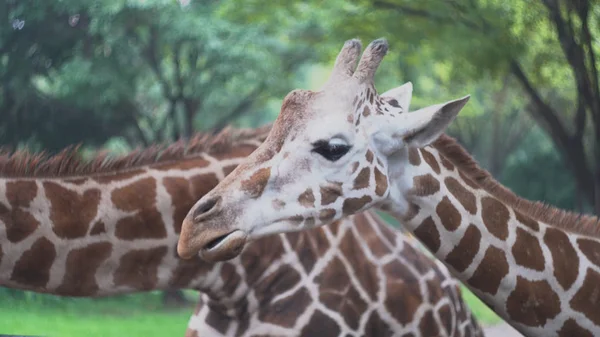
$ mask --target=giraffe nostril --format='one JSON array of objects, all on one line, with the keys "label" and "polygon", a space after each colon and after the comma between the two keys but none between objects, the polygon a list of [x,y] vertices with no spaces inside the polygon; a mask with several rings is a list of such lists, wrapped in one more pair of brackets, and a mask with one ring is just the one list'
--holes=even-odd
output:
[{"label": "giraffe nostril", "polygon": [[215,209],[215,207],[221,199],[221,197],[214,197],[205,201],[197,207],[193,214],[194,219],[195,219],[210,212],[211,210]]}]

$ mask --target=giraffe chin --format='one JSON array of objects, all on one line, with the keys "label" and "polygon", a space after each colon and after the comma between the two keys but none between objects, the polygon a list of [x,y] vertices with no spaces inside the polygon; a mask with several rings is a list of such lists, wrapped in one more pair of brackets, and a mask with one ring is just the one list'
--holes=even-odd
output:
[{"label": "giraffe chin", "polygon": [[240,230],[236,230],[218,237],[210,241],[200,249],[198,253],[201,259],[212,263],[229,260],[235,258],[242,252],[247,240],[247,232]]}]

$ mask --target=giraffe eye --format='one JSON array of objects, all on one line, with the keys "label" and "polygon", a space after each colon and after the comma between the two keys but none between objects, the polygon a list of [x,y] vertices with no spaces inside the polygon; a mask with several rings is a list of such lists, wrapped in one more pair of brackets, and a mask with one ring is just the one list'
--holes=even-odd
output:
[{"label": "giraffe eye", "polygon": [[314,143],[312,151],[318,153],[326,159],[333,162],[336,161],[342,157],[350,150],[351,146],[346,144],[343,144],[338,141],[333,141],[329,142],[322,140]]}]

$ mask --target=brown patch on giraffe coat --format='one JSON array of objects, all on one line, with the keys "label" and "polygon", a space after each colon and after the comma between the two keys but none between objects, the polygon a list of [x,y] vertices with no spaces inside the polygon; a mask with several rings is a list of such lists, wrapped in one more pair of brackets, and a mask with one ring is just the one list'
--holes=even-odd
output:
[{"label": "brown patch on giraffe coat", "polygon": [[341,194],[341,189],[339,189],[333,188],[329,186],[320,186],[321,201],[321,205],[323,206],[328,205],[336,201],[337,199]]},{"label": "brown patch on giraffe coat", "polygon": [[424,160],[432,169],[436,174],[440,174],[441,172],[440,167],[438,163],[433,154],[423,148],[419,149]]},{"label": "brown patch on giraffe coat", "polygon": [[173,288],[188,288],[193,280],[204,275],[212,269],[214,265],[206,262],[197,255],[188,260],[180,259],[175,248],[173,252],[177,264],[172,273],[168,283]]},{"label": "brown patch on giraffe coat", "polygon": [[234,144],[235,147],[224,151],[211,151],[211,156],[218,161],[222,161],[226,159],[241,158],[246,158],[251,154],[257,149],[257,145],[247,144]]},{"label": "brown patch on giraffe coat", "polygon": [[298,289],[291,295],[273,302],[269,303],[266,310],[260,310],[258,314],[259,320],[263,322],[271,323],[275,325],[290,328],[294,327],[299,316],[298,313],[305,311],[312,301],[312,299],[308,291],[304,286]]},{"label": "brown patch on giraffe coat", "polygon": [[354,218],[354,227],[357,231],[361,241],[365,243],[369,248],[369,249],[376,257],[380,258],[393,252],[390,249],[382,240],[379,236],[363,213],[358,213]]},{"label": "brown patch on giraffe coat", "polygon": [[415,176],[413,179],[413,187],[411,193],[417,196],[423,197],[432,195],[436,193],[440,190],[440,183],[434,176],[430,174]]},{"label": "brown patch on giraffe coat", "polygon": [[365,336],[391,337],[395,333],[391,329],[389,325],[384,321],[382,319],[376,310],[373,310],[370,315],[367,321],[364,332]]},{"label": "brown patch on giraffe coat", "polygon": [[420,154],[418,149],[413,147],[409,147],[408,150],[408,155],[409,163],[414,166],[419,166],[421,163],[421,159]]},{"label": "brown patch on giraffe coat", "polygon": [[411,265],[422,275],[429,273],[433,269],[437,270],[437,266],[433,260],[423,254],[410,244],[404,244],[402,250],[399,255],[404,257],[405,261],[411,261]]},{"label": "brown patch on giraffe coat", "polygon": [[459,212],[456,208],[451,202],[447,196],[444,196],[441,202],[436,206],[436,212],[440,219],[442,224],[447,230],[452,232],[459,228],[462,220],[462,218]]},{"label": "brown patch on giraffe coat", "polygon": [[157,194],[156,187],[156,179],[149,177],[137,181],[123,187],[114,190],[111,195],[111,200],[116,208],[134,214],[119,219],[116,224],[115,234],[118,239],[131,240],[143,238],[161,238],[166,237],[167,233],[161,214],[155,207]]},{"label": "brown patch on giraffe coat", "polygon": [[376,266],[366,259],[362,248],[352,232],[354,231],[347,231],[342,238],[338,247],[343,256],[344,256],[355,271],[355,275],[363,288],[372,300],[376,300],[379,287],[377,276],[377,270]]},{"label": "brown patch on giraffe coat", "polygon": [[567,235],[560,230],[549,227],[546,230],[544,237],[544,243],[551,252],[553,263],[554,276],[564,289],[569,289],[577,279],[580,262],[578,254],[572,245]]},{"label": "brown patch on giraffe coat", "polygon": [[117,286],[127,286],[137,290],[150,290],[155,288],[158,281],[157,273],[158,267],[169,250],[165,246],[148,249],[133,250],[126,253],[121,257],[118,268],[116,269],[114,277],[114,284]]},{"label": "brown patch on giraffe coat", "polygon": [[477,211],[476,198],[474,194],[467,189],[456,179],[452,177],[447,177],[445,180],[445,184],[450,192],[461,204],[469,213],[475,215]]},{"label": "brown patch on giraffe coat", "polygon": [[571,337],[575,336],[580,337],[594,337],[594,335],[588,330],[582,327],[573,319],[569,317],[565,322],[561,328],[558,332],[558,337]]},{"label": "brown patch on giraffe coat", "polygon": [[459,170],[458,173],[462,180],[471,188],[476,190],[481,188],[480,186],[469,177]]},{"label": "brown patch on giraffe coat", "polygon": [[67,256],[65,264],[66,268],[63,280],[60,286],[56,289],[59,294],[69,296],[74,296],[87,294],[90,295],[95,293],[99,288],[96,282],[95,276],[98,268],[110,256],[112,249],[112,243],[108,242],[96,242],[84,247],[71,250]]},{"label": "brown patch on giraffe coat", "polygon": [[509,266],[504,252],[498,248],[490,245],[487,249],[483,258],[479,265],[467,282],[469,284],[473,287],[483,292],[486,292],[492,295],[496,294],[502,280],[509,272]]},{"label": "brown patch on giraffe coat", "polygon": [[324,223],[326,223],[332,220],[335,216],[337,212],[333,209],[324,209],[319,212],[319,220]]},{"label": "brown patch on giraffe coat", "polygon": [[306,326],[302,329],[300,333],[300,337],[327,336],[336,336],[340,335],[341,329],[337,322],[325,314],[321,311],[317,309],[312,315],[309,321]]},{"label": "brown patch on giraffe coat", "polygon": [[211,308],[211,309],[207,315],[205,321],[206,324],[211,327],[217,331],[221,334],[224,335],[227,331],[231,322],[231,318],[226,315],[219,310],[216,310]]},{"label": "brown patch on giraffe coat", "polygon": [[226,176],[233,172],[238,165],[237,164],[235,165],[229,165],[222,168],[224,176]]},{"label": "brown patch on giraffe coat", "polygon": [[384,274],[388,276],[386,279],[386,296],[384,304],[389,313],[399,322],[404,325],[414,321],[414,316],[419,306],[423,303],[422,292],[419,287],[419,279],[406,266],[397,260],[394,260],[383,267]]},{"label": "brown patch on giraffe coat", "polygon": [[222,267],[220,272],[221,280],[223,281],[222,290],[227,296],[231,297],[235,291],[238,287],[241,281],[241,276],[237,272],[234,266],[229,263],[225,263]]},{"label": "brown patch on giraffe coat", "polygon": [[271,171],[270,167],[266,167],[260,169],[253,173],[251,177],[241,182],[241,186],[242,190],[246,192],[252,198],[258,198],[263,192],[268,182],[270,177]]},{"label": "brown patch on giraffe coat", "polygon": [[9,181],[5,183],[6,191],[6,197],[9,203],[13,207],[29,207],[31,203],[38,193],[38,189],[37,185],[35,181],[27,180],[22,181]]},{"label": "brown patch on giraffe coat", "polygon": [[523,229],[516,227],[516,239],[514,245],[513,243],[512,252],[513,256],[517,265],[536,270],[541,271],[545,270],[545,260],[539,240],[534,236]]},{"label": "brown patch on giraffe coat", "polygon": [[530,281],[517,275],[516,286],[513,292],[508,296],[506,304],[507,312],[510,318],[515,321],[525,325],[534,327],[539,326],[544,326],[548,320],[552,319],[560,313],[560,299],[546,280],[536,281]]},{"label": "brown patch on giraffe coat", "polygon": [[508,237],[508,223],[510,216],[510,214],[507,207],[499,201],[492,197],[485,196],[481,199],[482,209],[481,216],[484,224],[490,233],[501,240],[506,240]]},{"label": "brown patch on giraffe coat", "polygon": [[514,211],[516,220],[525,226],[529,228],[534,231],[539,231],[539,223],[528,216],[526,216],[520,212],[516,210]]},{"label": "brown patch on giraffe coat", "polygon": [[388,183],[387,178],[376,166],[374,169],[375,184],[376,183],[375,193],[379,196],[383,196],[387,190],[388,188]]},{"label": "brown patch on giraffe coat", "polygon": [[134,170],[121,171],[109,172],[93,176],[93,180],[100,184],[108,184],[114,182],[122,181],[136,177],[146,172],[145,170],[141,169],[132,169]]},{"label": "brown patch on giraffe coat", "polygon": [[439,323],[435,319],[432,310],[427,310],[423,317],[421,319],[419,323],[419,329],[421,333],[421,336],[439,336],[440,334],[439,327]]},{"label": "brown patch on giraffe coat", "polygon": [[40,224],[33,215],[17,207],[10,209],[0,202],[0,219],[4,224],[7,238],[10,242],[15,243],[20,242],[36,231]]},{"label": "brown patch on giraffe coat", "polygon": [[[439,307],[437,312],[443,327],[444,327],[447,334],[451,336],[456,336],[460,335],[459,330],[458,324],[454,324],[454,318],[452,314],[452,310],[449,303],[447,303]],[[454,330],[449,329],[454,325]],[[477,324],[473,324],[474,326]],[[460,304],[456,305],[459,306]]]},{"label": "brown patch on giraffe coat", "polygon": [[35,287],[45,287],[50,277],[50,269],[56,257],[56,250],[53,243],[46,238],[42,237],[34,242],[29,250],[25,251],[16,262],[13,268],[10,278],[13,281]]},{"label": "brown patch on giraffe coat", "polygon": [[362,113],[363,117],[368,117],[371,113],[370,109],[369,109],[368,105],[366,105],[363,110]]},{"label": "brown patch on giraffe coat", "polygon": [[445,261],[452,266],[459,272],[463,272],[470,266],[479,250],[481,237],[481,231],[474,225],[469,223],[469,225],[460,241],[446,257]]},{"label": "brown patch on giraffe coat", "polygon": [[578,247],[587,258],[591,262],[600,268],[600,243],[594,240],[582,238],[578,238],[577,241]]},{"label": "brown patch on giraffe coat", "polygon": [[372,197],[367,195],[359,198],[349,198],[345,200],[344,201],[342,209],[344,214],[348,215],[353,214],[357,212],[370,202],[372,201]]},{"label": "brown patch on giraffe coat", "polygon": [[372,151],[371,150],[367,150],[365,157],[368,163],[372,163],[374,158],[374,155]]},{"label": "brown patch on giraffe coat", "polygon": [[359,162],[355,162],[352,164],[351,173],[352,174],[354,174],[357,170],[360,164]]},{"label": "brown patch on giraffe coat", "polygon": [[183,220],[193,205],[195,200],[190,191],[190,183],[187,179],[179,177],[164,177],[162,181],[164,187],[171,198],[171,204],[173,208],[173,224],[176,234],[180,233]]},{"label": "brown patch on giraffe coat", "polygon": [[72,184],[77,185],[82,185],[88,181],[90,179],[88,178],[73,178],[71,179],[64,179],[63,182]]},{"label": "brown patch on giraffe coat", "polygon": [[204,173],[206,174],[201,174],[190,177],[191,189],[191,196],[194,203],[218,185],[219,181],[218,176],[214,173]]},{"label": "brown patch on giraffe coat", "polygon": [[314,226],[315,222],[315,218],[313,216],[309,216],[304,219],[304,225],[308,227],[310,227]]},{"label": "brown patch on giraffe coat", "polygon": [[441,241],[439,232],[432,217],[428,216],[414,231],[414,235],[426,246],[434,253],[436,253],[440,247]]},{"label": "brown patch on giraffe coat", "polygon": [[453,163],[452,165],[452,162],[448,160],[445,156],[441,155],[440,156],[442,165],[445,169],[449,171],[453,171],[455,167]]},{"label": "brown patch on giraffe coat", "polygon": [[588,268],[583,283],[580,288],[575,294],[569,303],[572,309],[581,313],[597,325],[600,325],[600,310],[598,310],[600,303],[600,274],[592,269]]},{"label": "brown patch on giraffe coat", "polygon": [[353,189],[356,190],[368,187],[369,186],[370,178],[370,168],[368,167],[364,167],[359,173],[354,180]]},{"label": "brown patch on giraffe coat", "polygon": [[315,198],[313,192],[311,188],[309,188],[298,197],[298,201],[303,207],[308,208],[313,208],[315,205]]},{"label": "brown patch on giraffe coat", "polygon": [[99,220],[93,225],[93,226],[90,232],[90,235],[97,235],[101,234],[106,233],[106,227],[103,221]]},{"label": "brown patch on giraffe coat", "polygon": [[[277,238],[276,240],[269,241],[269,245],[265,245],[261,240],[254,241],[247,245],[241,257],[241,262],[245,271],[246,277],[245,279],[248,284],[254,284],[274,262],[278,260],[285,253],[281,239]],[[289,233],[284,235],[288,237]]]},{"label": "brown patch on giraffe coat", "polygon": [[286,234],[286,237],[291,247],[298,256],[300,262],[308,275],[318,260],[329,248],[330,244],[325,235],[321,233],[310,230],[311,231],[305,231],[291,232]]},{"label": "brown patch on giraffe coat", "polygon": [[52,229],[57,236],[68,239],[78,238],[86,236],[91,225],[91,221],[96,217],[101,196],[100,190],[95,188],[86,190],[82,195],[66,188],[56,183],[47,181],[43,183],[46,196],[50,203],[50,219],[52,222]]}]

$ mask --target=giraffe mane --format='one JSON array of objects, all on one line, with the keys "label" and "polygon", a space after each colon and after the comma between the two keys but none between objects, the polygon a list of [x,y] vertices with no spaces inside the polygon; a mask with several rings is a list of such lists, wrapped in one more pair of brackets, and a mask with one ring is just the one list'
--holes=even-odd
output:
[{"label": "giraffe mane", "polygon": [[247,141],[256,139],[262,142],[267,136],[271,128],[270,124],[254,129],[239,129],[228,127],[216,134],[209,132],[199,132],[188,140],[181,140],[168,144],[154,144],[148,147],[135,150],[127,154],[118,156],[112,156],[106,151],[98,151],[92,159],[84,160],[77,154],[81,145],[70,146],[55,155],[49,155],[45,152],[37,153],[32,153],[26,150],[11,151],[5,148],[0,148],[0,177],[13,178],[21,177],[52,178],[94,174],[100,174],[133,169],[143,166],[193,158],[202,153],[218,153],[229,150],[236,145]]},{"label": "giraffe mane", "polygon": [[600,219],[596,216],[580,214],[573,212],[560,209],[542,202],[528,200],[520,197],[499,182],[486,170],[480,167],[475,159],[453,138],[443,133],[432,145],[440,154],[453,163],[464,176],[471,180],[500,201],[513,208],[523,214],[537,221],[575,233],[596,237],[600,236]]}]

